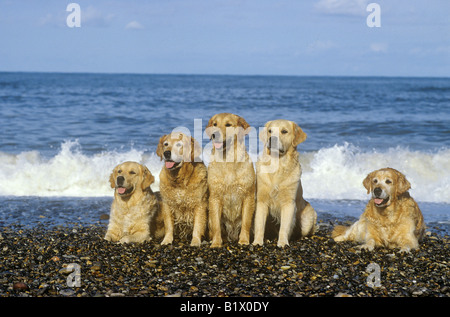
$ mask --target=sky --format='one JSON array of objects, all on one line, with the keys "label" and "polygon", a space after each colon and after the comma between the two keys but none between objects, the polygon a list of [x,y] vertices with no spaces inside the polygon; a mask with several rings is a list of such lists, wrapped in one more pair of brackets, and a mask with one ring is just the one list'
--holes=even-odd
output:
[{"label": "sky", "polygon": [[[207,0],[122,0],[45,0],[0,0],[0,71],[68,72],[186,74],[284,75],[305,76],[403,76],[450,77],[450,0]],[[65,10],[72,1],[80,6],[80,27],[68,27],[67,18],[73,13]],[[366,10],[371,1],[379,5],[380,27],[368,27],[367,18],[372,13]]]}]

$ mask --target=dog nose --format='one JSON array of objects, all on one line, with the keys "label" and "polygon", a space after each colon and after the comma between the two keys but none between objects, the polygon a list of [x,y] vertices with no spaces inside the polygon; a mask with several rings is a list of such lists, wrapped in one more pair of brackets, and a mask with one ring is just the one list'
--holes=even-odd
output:
[{"label": "dog nose", "polygon": [[118,176],[117,179],[117,185],[119,186],[123,186],[123,184],[125,180],[126,179],[122,176]]},{"label": "dog nose", "polygon": [[382,191],[382,189],[378,187],[377,186],[374,190],[374,192],[375,196],[379,197],[381,195]]},{"label": "dog nose", "polygon": [[171,159],[171,151],[165,151],[163,154],[165,159],[167,160]]}]

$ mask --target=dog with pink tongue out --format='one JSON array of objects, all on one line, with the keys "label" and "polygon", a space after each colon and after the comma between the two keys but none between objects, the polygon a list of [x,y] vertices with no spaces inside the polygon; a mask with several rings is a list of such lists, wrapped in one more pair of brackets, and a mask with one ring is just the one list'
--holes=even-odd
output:
[{"label": "dog with pink tongue out", "polygon": [[361,248],[372,251],[376,247],[399,248],[401,252],[408,252],[419,247],[419,243],[422,239],[426,228],[421,210],[416,202],[410,195],[408,190],[411,188],[411,184],[402,173],[392,168],[382,168],[368,174],[364,180],[363,184],[371,198],[359,220],[349,227],[339,225],[334,228],[332,233],[332,237],[336,242],[347,241],[353,241],[362,243]]},{"label": "dog with pink tongue out", "polygon": [[161,137],[157,149],[156,153],[164,162],[164,166],[161,171],[159,176],[160,180],[160,191],[162,198],[162,215],[164,222],[164,237],[161,243],[163,245],[171,244],[175,236],[182,240],[190,238],[191,246],[199,247],[205,235],[207,223],[208,195],[209,195],[207,183],[207,169],[200,157],[202,149],[198,142],[192,137],[180,132],[173,132]]},{"label": "dog with pink tongue out", "polygon": [[158,194],[153,192],[149,186],[155,181],[153,176],[147,167],[136,162],[125,162],[116,166],[110,176],[110,184],[114,191],[114,199],[111,207],[109,224],[105,237],[108,241],[123,243],[138,242],[138,243],[151,240],[152,236],[161,237],[163,233],[162,222],[160,218],[160,207],[161,201]]}]

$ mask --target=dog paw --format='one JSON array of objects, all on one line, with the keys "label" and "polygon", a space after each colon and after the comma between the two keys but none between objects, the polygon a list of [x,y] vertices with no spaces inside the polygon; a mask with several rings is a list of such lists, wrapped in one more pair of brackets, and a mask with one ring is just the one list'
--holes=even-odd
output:
[{"label": "dog paw", "polygon": [[122,244],[130,243],[130,239],[128,237],[124,237],[122,238],[118,241],[121,245]]},{"label": "dog paw", "polygon": [[286,241],[278,241],[277,246],[277,247],[282,248],[290,246],[288,245],[290,244]]},{"label": "dog paw", "polygon": [[339,236],[337,236],[333,238],[335,242],[341,242],[345,241],[345,239],[343,235]]},{"label": "dog paw", "polygon": [[201,243],[201,240],[197,238],[193,238],[191,242],[190,246],[195,247],[200,247]]},{"label": "dog paw", "polygon": [[249,243],[248,239],[242,239],[238,241],[238,244],[241,245],[249,245]]},{"label": "dog paw", "polygon": [[403,247],[400,249],[400,253],[407,254],[405,253],[410,253],[410,250],[412,250],[408,247]]},{"label": "dog paw", "polygon": [[374,249],[374,245],[370,244],[364,244],[357,247],[357,248],[361,250],[373,251]]},{"label": "dog paw", "polygon": [[161,245],[167,245],[172,244],[173,240],[174,239],[164,238],[162,242],[161,241]]},{"label": "dog paw", "polygon": [[262,240],[261,241],[259,240],[254,240],[252,244],[252,245],[257,246],[263,246],[263,244],[264,244]]},{"label": "dog paw", "polygon": [[212,241],[211,246],[209,247],[213,248],[217,248],[222,247],[222,242],[220,241]]}]

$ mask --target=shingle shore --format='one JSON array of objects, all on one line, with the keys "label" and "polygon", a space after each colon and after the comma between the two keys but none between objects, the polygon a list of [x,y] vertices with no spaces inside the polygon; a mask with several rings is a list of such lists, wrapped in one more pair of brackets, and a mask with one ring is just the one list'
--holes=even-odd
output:
[{"label": "shingle shore", "polygon": [[188,241],[175,240],[172,246],[161,246],[155,241],[142,244],[114,244],[103,239],[106,229],[105,224],[77,225],[50,228],[40,225],[30,228],[11,226],[0,228],[0,297],[30,296],[34,297],[63,296],[86,297],[106,296],[135,297],[145,296],[166,297],[220,297],[225,296],[238,297],[351,296],[419,296],[446,297],[450,296],[449,236],[429,231],[419,249],[407,254],[401,253],[397,250],[380,249],[370,252],[358,249],[354,243],[346,242],[337,244],[329,236],[334,223],[322,222],[315,236],[292,242],[289,248],[279,249],[274,240],[261,247],[226,244],[220,249],[210,249],[207,241],[199,248],[190,247]]}]

